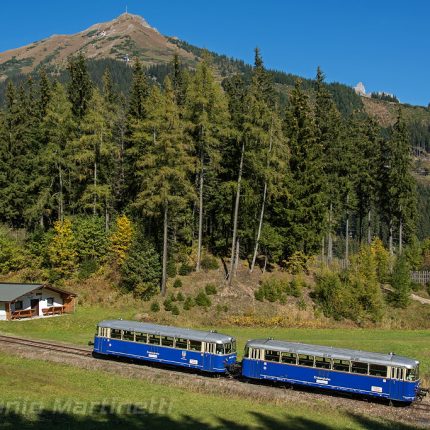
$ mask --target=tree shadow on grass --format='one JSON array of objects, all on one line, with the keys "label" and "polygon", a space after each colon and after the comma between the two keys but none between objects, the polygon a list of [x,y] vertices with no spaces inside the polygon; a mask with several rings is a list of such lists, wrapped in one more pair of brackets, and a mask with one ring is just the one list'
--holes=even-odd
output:
[{"label": "tree shadow on grass", "polygon": [[[215,417],[216,424],[209,424],[186,415],[179,418],[173,418],[166,415],[155,414],[140,410],[140,414],[127,414],[104,411],[105,405],[97,406],[91,415],[82,415],[66,412],[57,412],[46,409],[40,411],[30,418],[22,414],[14,412],[5,412],[0,414],[0,429],[33,430],[109,430],[114,429],[137,430],[167,430],[171,429],[180,430],[199,430],[203,429],[212,430],[228,429],[233,430],[249,430],[253,429],[264,430],[326,430],[341,429],[340,425],[333,427],[319,422],[311,418],[285,416],[282,420],[258,413],[251,413],[257,423],[253,425],[246,425],[238,424],[233,421],[217,417],[209,412],[208,416]],[[411,430],[417,428],[389,421],[381,422],[368,417],[352,414],[348,415],[359,428],[381,430]],[[133,405],[129,405],[131,411],[139,410]]]}]

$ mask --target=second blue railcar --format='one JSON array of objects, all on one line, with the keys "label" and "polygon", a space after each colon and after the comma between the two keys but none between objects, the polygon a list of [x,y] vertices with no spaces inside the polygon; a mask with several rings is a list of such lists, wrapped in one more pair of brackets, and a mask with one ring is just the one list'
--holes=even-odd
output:
[{"label": "second blue railcar", "polygon": [[277,381],[369,396],[384,398],[394,401],[410,403],[421,396],[419,373],[419,361],[393,354],[383,354],[345,349],[341,349],[322,346],[280,341],[269,339],[249,340],[246,346],[242,366],[242,376],[253,379]]},{"label": "second blue railcar", "polygon": [[195,369],[205,372],[225,374],[236,362],[236,341],[233,337],[210,331],[201,331],[154,324],[120,320],[113,320],[109,321],[102,321],[98,325],[94,341],[94,355],[122,357]]}]

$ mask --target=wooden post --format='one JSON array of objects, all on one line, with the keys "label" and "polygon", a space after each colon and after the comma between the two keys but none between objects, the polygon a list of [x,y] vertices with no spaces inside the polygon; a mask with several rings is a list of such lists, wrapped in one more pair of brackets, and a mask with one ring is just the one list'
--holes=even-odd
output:
[{"label": "wooden post", "polygon": [[5,303],[6,319],[9,320],[11,319],[11,314],[10,303]]}]

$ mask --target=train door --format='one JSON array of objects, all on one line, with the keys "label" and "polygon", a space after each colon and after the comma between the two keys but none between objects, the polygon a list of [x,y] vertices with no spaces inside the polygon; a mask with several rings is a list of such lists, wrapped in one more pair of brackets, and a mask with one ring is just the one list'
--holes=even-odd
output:
[{"label": "train door", "polygon": [[253,377],[257,377],[258,378],[260,377],[261,367],[261,350],[259,349],[250,348],[251,368],[251,373]]},{"label": "train door", "polygon": [[204,358],[203,369],[207,371],[211,371],[213,369],[214,363],[213,361],[215,353],[216,345],[213,343],[209,343],[205,342],[204,344],[203,342],[204,354]]},{"label": "train door", "polygon": [[390,396],[391,399],[401,399],[402,397],[402,391],[403,383],[402,385],[403,373],[403,369],[394,367],[392,367],[391,370]]}]

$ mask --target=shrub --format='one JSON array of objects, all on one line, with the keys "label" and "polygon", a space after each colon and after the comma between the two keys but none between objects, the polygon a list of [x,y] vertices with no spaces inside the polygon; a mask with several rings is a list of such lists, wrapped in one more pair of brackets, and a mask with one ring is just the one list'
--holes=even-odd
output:
[{"label": "shrub", "polygon": [[189,297],[188,296],[185,300],[183,308],[185,309],[183,310],[190,310],[195,306],[195,302],[193,298]]},{"label": "shrub", "polygon": [[286,296],[290,296],[299,297],[301,294],[301,285],[299,281],[295,279],[290,282],[284,280],[268,279],[262,283],[257,291],[255,291],[254,295],[257,300],[262,301],[265,299],[273,303],[279,301],[283,304],[285,304],[287,299]]},{"label": "shrub", "polygon": [[180,265],[179,271],[179,275],[184,276],[185,276],[189,275],[192,271],[193,270],[191,266],[184,263]]},{"label": "shrub", "polygon": [[308,258],[304,253],[300,251],[295,251],[285,262],[285,266],[287,271],[292,274],[296,274],[305,272],[309,271],[307,266],[308,262]]},{"label": "shrub", "polygon": [[392,275],[391,284],[393,291],[391,295],[391,301],[394,306],[401,308],[406,308],[409,303],[410,299],[411,286],[410,271],[410,267],[406,258],[403,254],[402,256],[398,257],[395,264]]},{"label": "shrub", "polygon": [[91,216],[79,217],[73,220],[72,227],[75,239],[75,243],[78,259],[80,261],[99,261],[106,255],[108,240],[105,227],[105,221],[103,217]]},{"label": "shrub", "polygon": [[172,314],[175,315],[179,315],[180,311],[179,313],[179,309],[177,305],[174,305],[171,310]]},{"label": "shrub", "polygon": [[168,298],[169,299],[165,299],[163,303],[164,307],[165,310],[167,311],[171,311],[173,307],[172,301]]},{"label": "shrub", "polygon": [[7,273],[14,270],[18,270],[24,267],[25,263],[24,255],[24,251],[14,238],[12,238],[7,229],[0,228],[0,273],[6,274]]},{"label": "shrub", "polygon": [[160,311],[160,306],[158,302],[153,302],[152,304],[151,302],[150,310],[155,313]]},{"label": "shrub", "polygon": [[177,301],[183,302],[185,299],[184,294],[183,296],[182,292],[179,292],[177,295]]},{"label": "shrub", "polygon": [[306,310],[307,306],[305,301],[302,297],[298,302],[298,304],[297,304],[299,309],[302,310]]},{"label": "shrub", "polygon": [[217,313],[226,312],[228,311],[228,306],[226,305],[217,304],[216,309]]},{"label": "shrub", "polygon": [[169,297],[170,301],[174,302],[178,301],[177,300],[174,294],[172,292]]},{"label": "shrub", "polygon": [[209,255],[205,255],[201,260],[201,268],[206,271],[211,270],[216,270],[219,268],[219,264],[217,259],[214,257]]},{"label": "shrub", "polygon": [[158,292],[161,278],[161,268],[159,256],[151,244],[143,240],[136,239],[133,243],[121,268],[122,284],[127,290],[132,291],[137,295],[145,300],[149,300],[154,295]]},{"label": "shrub", "polygon": [[205,286],[205,291],[207,295],[215,295],[217,293],[217,289],[215,285],[210,283]]},{"label": "shrub", "polygon": [[123,215],[116,218],[116,225],[115,229],[113,233],[109,238],[109,250],[114,256],[119,266],[122,266],[126,258],[128,249],[129,249],[132,243],[133,233],[133,227],[131,222],[126,215]]},{"label": "shrub", "polygon": [[293,296],[294,297],[300,297],[302,288],[300,281],[295,278],[288,284],[288,286],[285,292],[289,295]]},{"label": "shrub", "polygon": [[79,279],[81,280],[89,278],[90,276],[96,272],[99,266],[97,261],[93,259],[88,259],[90,260],[84,260],[80,265],[78,276]]},{"label": "shrub", "polygon": [[204,291],[200,291],[196,297],[195,300],[196,305],[197,305],[201,307],[210,307],[212,303],[211,302],[210,298],[208,297]]},{"label": "shrub", "polygon": [[175,280],[173,284],[173,288],[181,288],[183,284],[182,283],[181,279],[175,279]]},{"label": "shrub", "polygon": [[264,301],[264,292],[262,288],[260,286],[254,293],[255,299],[262,302]]}]

